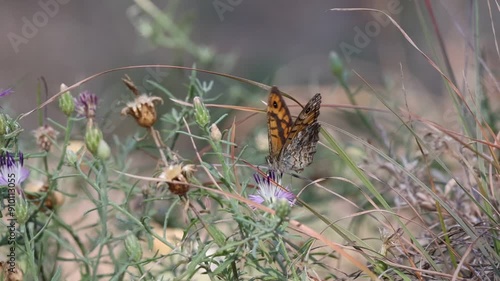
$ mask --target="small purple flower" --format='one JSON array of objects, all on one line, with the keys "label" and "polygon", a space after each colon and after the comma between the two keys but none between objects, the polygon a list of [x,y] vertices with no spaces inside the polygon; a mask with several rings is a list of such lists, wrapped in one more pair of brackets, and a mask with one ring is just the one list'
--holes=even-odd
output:
[{"label": "small purple flower", "polygon": [[281,178],[278,174],[271,170],[270,170],[267,176],[262,176],[258,173],[254,174],[254,178],[256,182],[259,187],[256,194],[252,195],[249,195],[249,199],[259,204],[266,203],[270,204],[275,202],[281,199],[287,200],[291,206],[294,204],[296,196],[291,192],[290,192],[288,187],[281,186]]},{"label": "small purple flower", "polygon": [[89,119],[93,119],[95,116],[96,111],[98,102],[98,97],[94,94],[88,91],[83,91],[85,92],[80,93],[78,97],[75,100],[75,109],[79,117],[85,117]]},{"label": "small purple flower", "polygon": [[0,154],[0,185],[7,186],[14,184],[14,186],[20,186],[21,183],[28,178],[30,171],[26,168],[23,167],[24,162],[23,155],[20,151],[18,154],[18,160],[16,161],[13,154],[8,152]]},{"label": "small purple flower", "polygon": [[13,89],[11,88],[9,88],[5,90],[0,90],[0,97],[3,97],[8,95],[12,93],[13,93]]}]

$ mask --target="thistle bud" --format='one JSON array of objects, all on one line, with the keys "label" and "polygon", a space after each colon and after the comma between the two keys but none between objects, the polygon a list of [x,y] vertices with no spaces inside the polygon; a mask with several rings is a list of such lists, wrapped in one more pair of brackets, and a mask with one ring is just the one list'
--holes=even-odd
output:
[{"label": "thistle bud", "polygon": [[68,148],[66,148],[66,155],[65,153],[66,161],[71,165],[75,165],[78,160],[78,156],[76,154],[72,149]]},{"label": "thistle bud", "polygon": [[276,217],[277,216],[282,219],[284,219],[290,214],[291,210],[290,202],[288,200],[281,198],[280,200],[279,198],[275,204]]},{"label": "thistle bud", "polygon": [[105,160],[109,158],[111,153],[111,151],[109,146],[106,141],[105,142],[102,138],[99,143],[99,145],[97,149],[97,157],[102,159]]},{"label": "thistle bud", "polygon": [[134,261],[134,262],[138,262],[141,260],[143,252],[142,253],[142,248],[139,241],[135,235],[131,233],[125,238],[125,248],[126,252],[130,259]]},{"label": "thistle bud", "polygon": [[0,135],[3,135],[7,133],[8,125],[8,121],[4,113],[0,113]]},{"label": "thistle bud", "polygon": [[18,188],[16,188],[16,204],[15,213],[17,220],[20,223],[18,224],[22,224],[26,223],[29,217],[29,205],[25,197],[24,192],[24,191]]},{"label": "thistle bud", "polygon": [[344,78],[344,66],[342,61],[338,55],[337,53],[332,51],[330,54],[329,59],[330,57],[331,68],[332,74],[339,79],[343,80]]},{"label": "thistle bud", "polygon": [[[59,107],[64,114],[69,117],[73,112],[75,108],[75,104],[74,99],[70,92],[69,91],[65,91],[59,98]],[[60,88],[62,92],[68,88],[65,84],[61,84]]]},{"label": "thistle bud", "polygon": [[91,126],[93,127],[88,127],[85,134],[85,143],[88,150],[95,156],[96,156],[98,151],[99,145],[103,137],[101,130],[97,127],[95,126]]},{"label": "thistle bud", "polygon": [[222,136],[222,135],[219,129],[215,123],[211,125],[210,130],[210,136],[212,140],[217,141],[217,142],[221,140]]},{"label": "thistle bud", "polygon": [[193,101],[194,107],[194,111],[195,119],[198,125],[202,128],[204,128],[209,124],[210,120],[210,116],[209,111],[208,111],[200,97],[194,97]]}]

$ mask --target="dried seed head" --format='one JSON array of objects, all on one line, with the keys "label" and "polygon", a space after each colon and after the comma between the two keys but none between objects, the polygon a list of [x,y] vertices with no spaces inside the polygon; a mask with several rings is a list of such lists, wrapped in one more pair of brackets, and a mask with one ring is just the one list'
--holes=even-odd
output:
[{"label": "dried seed head", "polygon": [[130,115],[134,117],[139,125],[143,127],[149,128],[155,123],[157,119],[157,115],[155,106],[155,102],[159,102],[163,105],[163,100],[159,97],[154,96],[150,96],[143,94],[137,97],[136,97],[134,101],[127,103],[127,106],[122,109],[121,114],[124,115]]},{"label": "dried seed head", "polygon": [[33,134],[36,140],[37,144],[42,150],[49,151],[52,145],[52,140],[56,139],[59,133],[52,128],[51,126],[45,125],[44,125],[33,131]]},{"label": "dried seed head", "polygon": [[19,268],[18,264],[14,264],[12,267],[8,261],[0,261],[0,280],[9,281],[20,281],[24,280],[24,274],[20,267]]},{"label": "dried seed head", "polygon": [[[27,184],[25,190],[24,188],[25,194],[27,199],[32,200],[35,205],[38,206],[40,211],[44,212],[48,209],[49,210],[53,210],[63,204],[65,200],[64,196],[61,192],[57,191],[52,191],[47,194],[49,190],[48,184],[41,181],[34,181]],[[44,197],[43,206],[40,206],[41,202]]]},{"label": "dried seed head", "polygon": [[[161,174],[160,174],[159,178],[169,181],[174,181],[186,183],[189,183],[188,180],[192,175],[195,170],[194,165],[186,165],[184,166],[180,164],[174,164],[176,165],[171,165],[165,168]],[[169,182],[168,187],[171,192],[177,195],[185,195],[189,189],[189,185],[180,183],[173,183]]]}]

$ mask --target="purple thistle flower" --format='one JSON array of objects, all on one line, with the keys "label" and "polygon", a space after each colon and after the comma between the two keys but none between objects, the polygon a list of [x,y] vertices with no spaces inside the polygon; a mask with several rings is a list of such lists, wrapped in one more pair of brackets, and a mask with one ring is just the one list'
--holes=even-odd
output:
[{"label": "purple thistle flower", "polygon": [[83,91],[85,92],[80,93],[78,97],[75,100],[75,109],[79,117],[85,117],[89,119],[93,119],[95,116],[96,111],[98,102],[98,97],[94,94],[88,91]]},{"label": "purple thistle flower", "polygon": [[11,88],[9,88],[5,90],[0,90],[0,97],[3,97],[8,95],[12,93],[13,93],[13,89]]},{"label": "purple thistle flower", "polygon": [[20,186],[21,183],[28,178],[30,171],[26,168],[23,167],[24,161],[23,155],[20,151],[18,154],[18,160],[16,161],[13,154],[7,152],[1,154],[0,159],[0,185],[9,186],[9,184],[14,184],[14,186]]},{"label": "purple thistle flower", "polygon": [[281,178],[278,174],[271,170],[270,170],[267,176],[262,176],[258,173],[254,174],[254,178],[256,182],[259,187],[256,194],[252,195],[249,195],[249,199],[259,204],[266,203],[270,204],[275,202],[281,199],[285,199],[289,202],[290,206],[294,205],[295,200],[296,196],[291,192],[290,192],[288,187],[281,186]]}]

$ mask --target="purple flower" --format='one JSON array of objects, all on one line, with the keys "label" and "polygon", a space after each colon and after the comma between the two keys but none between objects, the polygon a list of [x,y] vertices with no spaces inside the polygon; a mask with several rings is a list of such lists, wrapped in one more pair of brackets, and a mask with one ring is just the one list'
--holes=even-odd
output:
[{"label": "purple flower", "polygon": [[259,187],[256,194],[252,195],[249,195],[249,199],[259,204],[266,203],[274,203],[280,199],[284,199],[288,201],[291,206],[294,204],[296,196],[291,192],[290,192],[288,187],[283,187],[281,184],[281,178],[278,174],[271,170],[270,170],[267,176],[262,176],[259,174],[254,174],[254,178],[256,182]]},{"label": "purple flower", "polygon": [[78,97],[78,98],[75,99],[75,108],[78,116],[87,118],[92,119],[95,117],[95,113],[97,108],[98,101],[98,97],[94,94],[88,91],[83,91],[85,92],[80,93]]},{"label": "purple flower", "polygon": [[13,89],[11,88],[9,88],[5,90],[0,90],[0,97],[3,97],[8,95],[12,93],[13,93]]},{"label": "purple flower", "polygon": [[23,167],[23,155],[20,151],[18,154],[18,160],[14,160],[14,154],[7,152],[2,154],[0,157],[0,185],[9,186],[9,184],[16,186],[20,186],[21,183],[28,178],[29,174],[29,170]]}]

